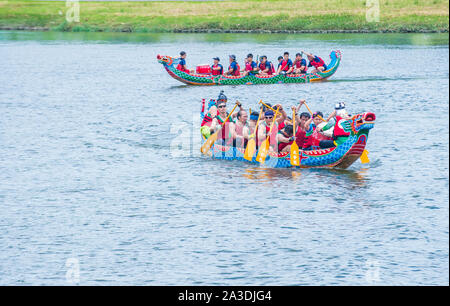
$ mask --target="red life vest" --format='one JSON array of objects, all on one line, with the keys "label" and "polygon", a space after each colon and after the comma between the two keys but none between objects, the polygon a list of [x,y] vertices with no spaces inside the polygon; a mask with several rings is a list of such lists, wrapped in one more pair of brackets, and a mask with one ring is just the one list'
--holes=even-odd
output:
[{"label": "red life vest", "polygon": [[[269,141],[270,145],[276,145],[277,142],[276,137],[277,134],[279,129],[278,128],[278,124],[276,123],[274,123],[274,128],[273,126],[272,131],[270,135],[269,136]],[[262,139],[263,142],[267,137],[269,133],[270,129],[270,125],[265,124],[265,128],[266,132],[265,135],[265,139]]]},{"label": "red life vest", "polygon": [[295,140],[299,148],[303,148],[304,140],[306,134],[305,130],[304,132],[301,128],[298,128],[295,136]]},{"label": "red life vest", "polygon": [[345,132],[345,131],[339,124],[341,120],[343,124],[346,120],[339,116],[336,116],[336,121],[333,133],[333,139],[337,139],[339,137],[346,137],[350,136],[350,132]]},{"label": "red life vest", "polygon": [[[301,61],[296,61],[295,64],[297,69],[300,69],[302,66],[302,61],[300,60]],[[308,66],[304,65],[306,67],[302,70],[301,71],[302,73],[306,73],[307,69],[307,67]]]},{"label": "red life vest", "polygon": [[[280,152],[286,147],[290,145],[292,145],[293,141],[291,141],[287,143],[281,142],[278,144],[278,152]],[[282,133],[284,137],[289,138],[289,136],[285,134],[285,133],[281,131],[280,133]]]},{"label": "red life vest", "polygon": [[[212,76],[213,75],[218,75],[222,74],[222,69],[218,70],[211,69]],[[220,66],[218,65],[212,65],[212,68],[216,68]]]},{"label": "red life vest", "polygon": [[250,65],[254,62],[245,62],[245,70],[248,71],[252,71],[253,69],[252,65]]},{"label": "red life vest", "polygon": [[288,71],[289,69],[289,68],[288,64],[289,60],[283,60],[281,63],[281,71]]},{"label": "red life vest", "polygon": [[[235,76],[239,76],[240,74],[240,67],[238,63],[236,61],[236,64],[237,68],[233,71],[232,75]],[[229,70],[231,67],[232,66],[229,66]]]},{"label": "red life vest", "polygon": [[201,124],[201,126],[205,126],[205,125],[209,127],[210,127],[213,119],[210,115],[209,113],[205,115]]},{"label": "red life vest", "polygon": [[[229,128],[230,118],[228,118],[222,128],[219,135],[218,136],[219,139],[228,140],[227,143],[229,143],[233,140],[232,139],[228,137],[229,132]],[[215,118],[217,119],[219,124],[222,125],[225,121],[221,118],[218,116]],[[228,117],[228,112],[227,115]]]},{"label": "red life vest", "polygon": [[263,63],[260,63],[259,66],[260,70],[263,71],[267,68],[267,63],[270,63],[270,66],[267,72],[268,75],[272,75],[275,71],[273,64],[270,62],[265,61],[267,62]]},{"label": "red life vest", "polygon": [[[310,60],[310,64],[316,68],[317,69],[319,67],[325,67],[326,64],[325,64],[324,60],[317,56],[311,61]],[[320,60],[318,61],[316,61],[316,58]]]},{"label": "red life vest", "polygon": [[177,69],[186,73],[187,73],[191,72],[187,69],[185,69],[183,65],[179,64],[177,65]]},{"label": "red life vest", "polygon": [[312,124],[312,128],[313,130],[309,133],[305,133],[303,145],[302,149],[306,149],[312,146],[313,144],[313,139],[312,135],[314,132],[316,127],[313,125]]}]

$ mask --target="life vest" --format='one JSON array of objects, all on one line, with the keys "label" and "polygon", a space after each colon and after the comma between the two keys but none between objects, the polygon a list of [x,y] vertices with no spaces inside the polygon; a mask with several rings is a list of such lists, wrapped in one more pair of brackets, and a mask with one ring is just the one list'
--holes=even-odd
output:
[{"label": "life vest", "polygon": [[303,148],[304,141],[305,139],[306,132],[304,131],[300,128],[298,128],[296,133],[295,136],[295,140],[299,148]]},{"label": "life vest", "polygon": [[[270,145],[276,145],[277,143],[276,136],[278,132],[278,124],[276,123],[274,123],[274,128],[273,126],[272,131],[270,135],[269,136],[269,141]],[[270,129],[270,125],[268,125],[264,122],[263,124],[265,125],[265,138],[260,141],[263,141],[268,138],[267,137],[269,133]]]},{"label": "life vest", "polygon": [[289,69],[289,64],[288,66],[289,60],[283,60],[281,63],[281,71],[288,71]]},{"label": "life vest", "polygon": [[260,70],[263,71],[267,68],[268,65],[269,67],[269,69],[267,73],[268,75],[272,75],[275,71],[275,70],[272,63],[267,61],[264,63],[260,63],[259,66]]},{"label": "life vest", "polygon": [[306,149],[312,146],[313,144],[313,138],[312,136],[316,129],[315,125],[311,124],[311,126],[310,131],[306,132],[305,133],[303,145],[302,149]]},{"label": "life vest", "polygon": [[[278,144],[278,152],[282,152],[282,150],[286,147],[290,145],[292,145],[293,141],[291,141],[287,143],[281,142]],[[289,136],[285,133],[282,131],[280,131],[281,135],[282,133],[284,137],[289,138]]]},{"label": "life vest", "polygon": [[[296,61],[295,64],[296,68],[299,69],[302,67],[302,62],[303,60],[299,61]],[[302,73],[306,73],[307,70],[306,63],[304,64],[305,68],[302,70],[301,71]]]},{"label": "life vest", "polygon": [[346,120],[339,116],[336,116],[336,121],[333,133],[333,139],[335,140],[339,137],[346,137],[350,136],[350,132],[347,132],[340,126],[341,120],[343,124]]},{"label": "life vest", "polygon": [[205,125],[209,127],[210,127],[213,119],[209,113],[207,113],[204,117],[202,122],[201,125],[201,126],[205,126]]},{"label": "life vest", "polygon": [[246,62],[245,65],[245,70],[248,71],[252,71],[253,69],[252,64],[255,62],[251,61],[253,62]]},{"label": "life vest", "polygon": [[184,73],[188,73],[190,72],[189,70],[184,68],[184,65],[182,65],[179,63],[176,68],[181,71],[186,72]]},{"label": "life vest", "polygon": [[[219,75],[223,74],[223,68],[219,69],[221,70],[217,70],[211,69],[211,71],[212,75]],[[213,65],[210,67],[215,68],[219,67],[219,65]]]},{"label": "life vest", "polygon": [[[221,125],[223,124],[223,127],[222,128],[219,135],[218,136],[219,139],[228,140],[227,143],[233,142],[231,141],[233,140],[229,137],[229,123],[233,121],[230,121],[230,118],[227,119],[225,125],[224,123],[225,121],[219,116],[214,117],[217,119],[219,124]],[[227,115],[228,117],[228,112]],[[226,135],[227,133],[228,135]]]},{"label": "life vest", "polygon": [[[240,74],[240,67],[238,63],[236,61],[236,66],[237,66],[235,70],[233,71],[232,75],[235,76],[239,76]],[[231,64],[228,69],[228,70],[231,69]]]},{"label": "life vest", "polygon": [[[317,56],[316,55],[312,61],[310,61],[310,64],[316,68],[317,69],[318,67],[322,67],[326,68],[326,65],[323,59]],[[318,61],[316,60],[317,58],[318,60]]]}]

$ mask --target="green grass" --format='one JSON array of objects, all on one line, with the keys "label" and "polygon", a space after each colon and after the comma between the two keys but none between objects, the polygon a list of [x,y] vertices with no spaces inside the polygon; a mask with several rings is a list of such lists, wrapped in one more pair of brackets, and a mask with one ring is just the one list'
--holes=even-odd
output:
[{"label": "green grass", "polygon": [[322,0],[318,1],[304,0],[235,0],[218,2],[80,2],[80,22],[68,23],[65,19],[66,7],[64,2],[24,1],[0,1],[0,28],[38,27],[58,31],[116,31],[149,32],[198,31],[216,30],[221,31],[368,31],[409,32],[431,31],[448,32],[449,24],[449,0],[380,0],[380,22],[366,22],[366,7],[365,0]]}]

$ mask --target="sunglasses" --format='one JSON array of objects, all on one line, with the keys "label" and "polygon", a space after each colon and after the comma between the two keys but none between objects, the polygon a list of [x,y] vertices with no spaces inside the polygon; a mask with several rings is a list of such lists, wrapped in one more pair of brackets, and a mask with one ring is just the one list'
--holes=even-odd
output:
[{"label": "sunglasses", "polygon": [[218,106],[218,108],[226,108],[226,105],[220,105],[222,106]]},{"label": "sunglasses", "polygon": [[268,116],[270,117],[265,117],[265,119],[273,119],[273,116]]}]

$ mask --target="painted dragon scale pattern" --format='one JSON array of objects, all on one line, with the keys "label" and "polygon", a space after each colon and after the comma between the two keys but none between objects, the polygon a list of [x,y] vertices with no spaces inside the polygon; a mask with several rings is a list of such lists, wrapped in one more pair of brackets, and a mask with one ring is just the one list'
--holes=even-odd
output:
[{"label": "painted dragon scale pattern", "polygon": [[193,85],[242,85],[265,84],[299,83],[306,83],[322,81],[327,79],[334,74],[339,66],[341,59],[341,53],[338,49],[337,51],[332,51],[330,55],[331,61],[328,65],[328,69],[323,72],[301,74],[266,76],[249,75],[247,76],[227,76],[219,75],[217,76],[201,74],[187,73],[176,69],[179,60],[168,56],[157,55],[158,62],[162,64],[170,76],[186,84]]}]

